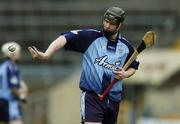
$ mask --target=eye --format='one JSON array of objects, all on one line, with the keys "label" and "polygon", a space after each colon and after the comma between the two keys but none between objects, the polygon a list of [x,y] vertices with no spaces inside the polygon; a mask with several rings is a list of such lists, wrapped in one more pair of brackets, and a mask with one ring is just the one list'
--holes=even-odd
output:
[{"label": "eye", "polygon": [[104,23],[109,23],[111,22],[107,19],[103,20],[106,22]]},{"label": "eye", "polygon": [[109,23],[111,25],[116,26],[116,23],[112,21],[111,21],[106,18],[104,21],[106,22],[104,23]]}]

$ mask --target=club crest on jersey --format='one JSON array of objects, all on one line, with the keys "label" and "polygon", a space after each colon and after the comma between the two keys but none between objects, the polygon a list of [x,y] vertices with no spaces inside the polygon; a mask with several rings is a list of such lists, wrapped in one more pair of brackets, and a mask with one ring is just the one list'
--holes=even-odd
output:
[{"label": "club crest on jersey", "polygon": [[95,62],[94,63],[105,68],[112,70],[112,71],[117,70],[121,68],[120,66],[121,62],[119,61],[115,62],[115,64],[112,64],[107,62],[108,56],[106,55],[95,59]]}]

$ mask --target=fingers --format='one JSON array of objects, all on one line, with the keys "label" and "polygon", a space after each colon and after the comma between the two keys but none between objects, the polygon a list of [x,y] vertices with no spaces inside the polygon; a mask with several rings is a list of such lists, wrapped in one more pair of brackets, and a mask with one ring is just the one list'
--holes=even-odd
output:
[{"label": "fingers", "polygon": [[116,70],[112,72],[115,74],[115,78],[118,79],[123,79],[125,76],[125,72],[122,68],[121,70]]},{"label": "fingers", "polygon": [[28,47],[28,49],[34,59],[35,58],[38,56],[39,52],[35,46],[31,46],[33,47]]},{"label": "fingers", "polygon": [[35,46],[32,46],[33,50],[37,53],[39,52]]},{"label": "fingers", "polygon": [[28,47],[28,49],[32,56],[36,55],[36,51],[31,47]]},{"label": "fingers", "polygon": [[114,74],[119,76],[123,76],[124,74],[124,72],[120,71],[115,71]]},{"label": "fingers", "polygon": [[125,70],[121,68],[117,70],[114,70],[113,73],[115,74],[119,74],[124,73]]},{"label": "fingers", "polygon": [[31,54],[33,58],[34,59],[40,61],[46,61],[48,58],[45,53],[44,53],[40,51],[34,46],[30,46],[29,48],[28,46],[28,49]]}]

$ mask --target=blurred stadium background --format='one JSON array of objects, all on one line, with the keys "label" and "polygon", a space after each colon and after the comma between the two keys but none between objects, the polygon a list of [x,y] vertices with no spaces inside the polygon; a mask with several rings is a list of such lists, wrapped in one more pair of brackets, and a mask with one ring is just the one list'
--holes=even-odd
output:
[{"label": "blurred stadium background", "polygon": [[80,124],[79,99],[80,91],[78,87],[79,78],[81,67],[81,58],[80,54],[69,52],[65,52],[62,50],[53,56],[51,60],[45,63],[41,63],[33,61],[26,47],[34,45],[41,50],[44,51],[52,41],[58,37],[61,33],[68,30],[84,28],[93,28],[101,26],[103,14],[106,9],[111,6],[118,6],[124,8],[126,14],[125,25],[121,32],[135,47],[145,32],[149,30],[154,30],[157,34],[157,42],[155,46],[143,52],[138,58],[141,62],[141,66],[135,75],[130,79],[124,81],[124,89],[123,100],[121,104],[120,111],[118,118],[118,124],[180,124],[180,37],[180,0],[0,0],[0,45],[8,41],[17,41],[23,48],[23,58],[20,64],[23,79],[27,82],[30,89],[30,94],[28,98],[29,103],[23,108],[25,124]]}]

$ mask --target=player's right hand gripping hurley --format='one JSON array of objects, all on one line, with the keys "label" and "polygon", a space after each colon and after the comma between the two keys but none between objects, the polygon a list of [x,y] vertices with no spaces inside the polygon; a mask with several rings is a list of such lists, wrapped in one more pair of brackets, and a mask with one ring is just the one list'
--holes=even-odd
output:
[{"label": "player's right hand gripping hurley", "polygon": [[[140,52],[141,52],[146,48],[151,46],[154,45],[154,44],[156,40],[156,35],[154,31],[150,31],[146,32],[142,39],[142,41],[138,47],[134,51],[130,58],[128,60],[123,67],[124,70],[128,70],[127,69],[136,58]],[[100,94],[98,95],[100,100],[103,100],[105,96],[106,96],[113,86],[118,80],[119,79],[113,79],[109,85],[102,94],[102,95]]]}]

